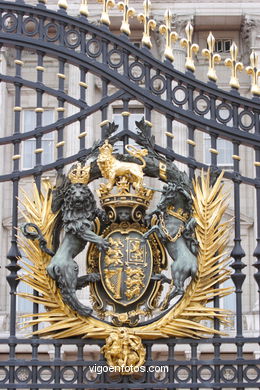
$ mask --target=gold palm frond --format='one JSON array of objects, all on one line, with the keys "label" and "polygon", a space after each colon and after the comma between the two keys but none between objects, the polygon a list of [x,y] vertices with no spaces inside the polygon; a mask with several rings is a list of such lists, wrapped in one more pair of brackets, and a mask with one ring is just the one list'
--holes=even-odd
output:
[{"label": "gold palm frond", "polygon": [[[154,339],[162,337],[186,337],[196,338],[212,334],[220,334],[221,332],[200,323],[201,320],[218,319],[220,323],[228,323],[227,318],[230,313],[224,309],[205,306],[217,296],[222,297],[231,293],[233,289],[220,287],[229,277],[230,273],[227,267],[230,258],[225,253],[225,249],[228,239],[230,222],[221,222],[227,206],[227,197],[223,194],[222,173],[212,187],[210,183],[210,176],[209,172],[204,176],[203,171],[201,176],[194,181],[194,216],[197,222],[196,233],[200,248],[198,258],[198,270],[196,278],[188,286],[182,299],[166,314],[159,320],[155,321],[149,325],[131,328],[131,332],[145,339]],[[22,265],[26,273],[20,278],[40,294],[36,296],[32,294],[18,294],[25,298],[37,303],[43,304],[46,308],[46,312],[21,316],[29,319],[22,324],[25,328],[42,322],[49,323],[45,328],[34,332],[36,335],[49,338],[64,338],[78,336],[85,338],[106,338],[116,327],[93,318],[81,316],[64,303],[54,280],[50,278],[46,272],[46,267],[50,260],[50,256],[42,252],[37,242],[20,238],[19,242],[31,264]],[[46,196],[39,194],[35,185],[33,201],[26,194],[22,203],[28,213],[23,212],[26,221],[36,223],[42,231],[47,242],[47,246],[51,248],[51,239],[55,223],[56,214],[52,214],[51,207],[52,197],[50,184],[46,182],[45,187]]]}]

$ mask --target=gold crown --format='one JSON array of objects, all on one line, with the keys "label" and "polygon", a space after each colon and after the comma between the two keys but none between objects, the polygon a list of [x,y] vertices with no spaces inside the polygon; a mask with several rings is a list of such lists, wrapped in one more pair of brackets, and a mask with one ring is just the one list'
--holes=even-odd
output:
[{"label": "gold crown", "polygon": [[175,211],[173,210],[175,210],[174,206],[168,206],[167,209],[167,213],[171,215],[184,222],[186,222],[189,218],[189,213],[185,213],[183,209],[180,208]]},{"label": "gold crown", "polygon": [[[111,206],[115,207],[130,206],[135,206],[139,205],[146,209],[148,208],[153,197],[154,191],[150,189],[148,189],[143,186],[137,189],[134,193],[129,190],[131,186],[127,179],[124,177],[117,181],[115,186],[117,189],[117,193],[112,193],[112,191],[107,191],[106,186],[101,184],[99,191],[97,191],[100,198],[100,202],[102,206]],[[104,189],[104,192],[101,190]]]},{"label": "gold crown", "polygon": [[76,183],[87,184],[89,180],[89,178],[90,166],[86,166],[82,167],[81,165],[82,164],[78,162],[76,165],[77,166],[72,167],[71,171],[69,172],[68,177],[71,182],[72,183]]}]

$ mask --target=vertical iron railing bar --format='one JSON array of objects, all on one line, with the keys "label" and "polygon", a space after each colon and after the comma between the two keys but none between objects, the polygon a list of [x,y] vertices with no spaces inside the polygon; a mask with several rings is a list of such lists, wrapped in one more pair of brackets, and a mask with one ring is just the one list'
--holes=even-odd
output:
[{"label": "vertical iron railing bar", "polygon": [[[234,159],[234,171],[237,176],[233,179],[234,185],[234,204],[235,226],[234,231],[235,229],[234,247],[231,253],[231,257],[233,257],[234,261],[230,266],[234,269],[234,273],[231,276],[235,286],[236,300],[236,336],[235,343],[237,347],[237,377],[238,383],[243,383],[243,342],[241,341],[243,337],[243,328],[242,297],[242,286],[245,279],[246,275],[242,273],[242,269],[246,266],[242,261],[242,258],[246,255],[241,245],[241,238],[240,215],[240,186],[241,182],[240,175],[239,158]],[[233,154],[239,157],[239,146],[240,146],[237,142],[233,142]],[[242,390],[243,388],[237,387],[238,390]]]},{"label": "vertical iron railing bar", "polygon": [[[145,89],[148,91],[152,90],[151,89],[151,78],[150,71],[151,73],[151,68],[149,64],[145,63],[144,65],[145,71],[145,76],[144,74],[145,80]],[[152,108],[149,104],[145,104],[145,119],[150,122],[151,122],[151,114]],[[149,136],[151,133],[151,129],[150,127]]]},{"label": "vertical iron railing bar", "polygon": [[[85,68],[81,67],[80,68],[80,100],[81,100],[86,103],[86,108],[88,105],[86,101],[86,90],[87,86],[86,81],[87,70]],[[86,134],[86,119],[85,117],[80,119],[80,136],[79,134],[80,140],[80,150],[82,150],[86,148],[86,136],[83,134]],[[81,107],[81,111],[83,110]]]},{"label": "vertical iron railing bar", "polygon": [[[128,77],[129,67],[129,53],[127,50],[123,49],[123,54],[122,52],[123,58],[123,74],[127,77]],[[129,129],[129,121],[129,117],[130,116],[126,115],[124,116],[123,117],[123,129]],[[129,104],[130,98],[126,99],[123,99],[123,111],[128,112],[129,112]],[[123,153],[125,153],[125,147],[128,143],[129,141],[129,137],[127,136],[126,135],[123,139]],[[124,39],[127,39],[125,36]],[[133,129],[130,129],[131,130],[133,131]]]},{"label": "vertical iron railing bar", "polygon": [[16,29],[17,34],[22,35],[23,30],[22,27],[23,21],[23,17],[24,13],[22,12],[17,12],[18,17],[17,30]]},{"label": "vertical iron railing bar", "polygon": [[[195,132],[196,128],[193,126],[188,125],[188,136],[189,140],[188,147],[188,157],[191,162],[189,165],[188,163],[189,171],[189,178],[192,179],[194,178],[196,168],[194,164],[192,164],[195,160]],[[188,91],[188,109],[193,112],[194,106],[194,101],[193,96],[194,92],[194,88],[190,86],[187,87]]]},{"label": "vertical iron railing bar", "polygon": [[[42,152],[40,151],[42,148],[42,135],[39,135],[36,139],[36,147],[34,152],[36,155],[35,167],[40,169],[35,173],[34,178],[39,194],[41,191],[41,179],[42,173],[41,169],[42,163]],[[36,89],[36,95],[37,93],[36,100],[37,98],[36,107],[36,128],[37,128],[42,126],[43,104],[43,91],[40,89]],[[43,83],[43,61],[44,55],[41,51],[37,51],[37,83]],[[33,314],[39,313],[39,304],[35,302],[33,304]],[[33,332],[38,331],[38,323],[33,326]],[[37,296],[39,295],[37,291],[33,289],[33,295]],[[41,153],[35,153],[38,149]]]},{"label": "vertical iron railing bar", "polygon": [[[167,133],[169,133],[173,135],[173,122],[174,118],[172,116],[166,115],[166,129]],[[170,136],[166,136],[166,145],[168,149],[174,150],[173,145],[173,138]]]},{"label": "vertical iron railing bar", "polygon": [[[106,375],[105,370],[102,370],[101,374],[99,375],[100,381],[100,383],[104,384],[107,383]],[[107,365],[107,364],[104,354],[101,354],[100,358],[98,362],[98,364],[103,366]],[[106,390],[105,387],[104,390]],[[101,390],[103,390],[102,388]]]},{"label": "vertical iron railing bar", "polygon": [[[166,77],[166,100],[170,103],[168,104],[172,104],[172,81],[171,77],[167,76]],[[172,134],[173,132],[172,123],[174,119],[172,116],[168,115],[166,115],[166,130],[167,132]],[[169,136],[167,136],[166,139],[166,147],[172,150],[173,148],[173,138]]]},{"label": "vertical iron railing bar", "polygon": [[[108,46],[109,42],[107,40],[103,39],[101,44],[102,46],[102,63],[107,66],[108,62]],[[103,77],[101,78],[102,82],[102,98],[103,98],[108,95],[108,87],[109,81],[105,78]],[[108,107],[107,105],[103,105],[101,109],[101,122],[102,122],[108,119],[107,117],[108,111]],[[102,126],[101,133],[101,138],[104,139],[105,137],[105,128],[106,127]]]},{"label": "vertical iron railing bar", "polygon": [[[145,120],[151,123],[152,123],[151,121],[151,117],[152,107],[150,105],[146,104],[145,105],[145,111],[144,109],[145,115]],[[149,125],[148,133],[150,137],[151,134],[151,127]]]},{"label": "vertical iron railing bar", "polygon": [[[39,25],[38,30],[39,40],[43,40],[44,38],[44,23],[46,19],[46,17],[39,15],[38,14],[39,21]],[[37,5],[40,6],[40,5],[41,4],[41,7],[44,7],[45,9],[45,5],[43,3],[38,3]]]},{"label": "vertical iron railing bar", "polygon": [[211,156],[211,165],[213,168],[217,167],[217,135],[213,133],[210,133],[211,143],[211,152],[210,150]]},{"label": "vertical iron railing bar", "polygon": [[[242,327],[242,287],[245,277],[241,270],[246,266],[242,261],[242,258],[246,255],[241,245],[241,238],[240,215],[240,185],[241,183],[239,167],[239,160],[235,158],[234,163],[234,171],[236,175],[233,180],[234,184],[234,212],[235,218],[234,231],[235,229],[234,247],[231,253],[231,257],[233,257],[234,261],[231,265],[235,272],[231,276],[233,281],[235,285],[236,293],[236,330],[238,338],[243,336]],[[235,142],[233,144],[233,149],[234,155],[239,156],[239,144]]]},{"label": "vertical iron railing bar", "polygon": [[195,140],[195,133],[196,129],[192,126],[188,126],[188,157],[190,161],[189,165],[188,163],[189,171],[189,177],[191,181],[194,178],[195,172],[196,167],[193,162],[195,161],[195,149],[196,145]]},{"label": "vertical iron railing bar", "polygon": [[[198,345],[197,343],[193,343],[191,346],[191,357],[190,361],[191,365],[191,375],[192,383],[197,383],[198,377],[197,369],[198,367],[197,360],[198,362],[197,355],[198,349]],[[191,389],[198,390],[199,390],[199,387],[194,387]]]},{"label": "vertical iron railing bar", "polygon": [[[83,375],[84,357],[84,353],[83,351],[84,345],[78,345],[77,348],[77,363],[80,363],[77,370],[77,382],[78,384],[82,384],[83,382]],[[77,389],[75,390],[79,390],[81,389]]]},{"label": "vertical iron railing bar", "polygon": [[[19,282],[17,279],[17,273],[20,267],[17,263],[18,259],[21,255],[17,245],[17,241],[18,211],[19,179],[20,153],[20,142],[14,142],[14,156],[18,156],[13,161],[13,174],[17,174],[13,179],[13,191],[12,214],[12,227],[11,248],[8,253],[7,258],[12,262],[6,267],[11,273],[7,276],[7,280],[10,286],[10,326],[9,349],[9,354],[10,360],[15,360],[16,352],[15,353],[16,345],[14,340],[16,335],[16,306],[17,302],[16,297],[16,289]],[[14,118],[14,134],[20,133],[21,129],[21,91],[22,85],[18,83],[15,83],[15,105],[14,109],[15,113]],[[18,78],[21,77],[22,57],[22,47],[16,47],[16,56],[15,73]],[[9,383],[15,383],[15,367],[11,366],[9,370]]]},{"label": "vertical iron railing bar", "polygon": [[[39,345],[35,343],[32,340],[32,361],[38,363],[38,351]],[[38,384],[38,366],[36,365],[32,365],[32,384]],[[37,387],[33,387],[29,390],[39,390],[39,388]]]},{"label": "vertical iron railing bar", "polygon": [[[129,130],[129,119],[129,115],[123,115],[123,130]],[[123,98],[123,111],[124,113],[129,112],[129,100],[131,99],[127,99]],[[126,146],[129,142],[129,138],[127,134],[123,139],[123,153],[126,153]],[[130,129],[132,131],[134,131],[134,129]],[[130,114],[131,116],[131,113]]]},{"label": "vertical iron railing bar", "polygon": [[60,384],[60,372],[61,354],[61,350],[62,344],[55,344],[54,347],[54,383],[56,384]]},{"label": "vertical iron railing bar", "polygon": [[215,121],[216,119],[216,99],[217,99],[215,95],[209,95],[210,101],[210,119]]},{"label": "vertical iron railing bar", "polygon": [[[260,323],[260,166],[256,165],[255,169],[256,171],[256,183],[255,187],[256,191],[256,219],[257,225],[256,230],[257,228],[256,235],[256,247],[254,251],[253,256],[256,257],[256,262],[252,265],[256,268],[256,272],[254,275],[258,288],[259,311],[258,317],[259,325]],[[255,152],[255,160],[256,162],[260,162],[260,149],[256,147]],[[260,326],[259,328],[259,333],[260,331]],[[259,127],[257,130],[259,131]],[[260,337],[260,332],[259,335]]]},{"label": "vertical iron railing bar", "polygon": [[168,344],[168,353],[169,373],[168,378],[170,383],[173,384],[174,384],[175,377],[174,374],[175,367],[174,363],[175,347],[175,343],[171,340]]},{"label": "vertical iron railing bar", "polygon": [[[217,164],[217,136],[214,134],[210,133],[211,141],[211,167],[213,168],[213,172],[215,168],[216,170]],[[220,343],[213,343],[214,349],[214,355],[216,359],[215,366],[215,380],[218,384],[220,377],[220,368],[218,362],[218,361],[220,357]],[[213,324],[215,331],[219,331],[220,327],[220,323],[218,318],[214,318]],[[220,301],[218,296],[214,296],[213,302],[213,306],[217,308],[218,306],[219,308]],[[219,288],[219,284],[218,283],[214,285],[214,288],[218,289]],[[217,336],[218,335],[214,335],[213,338]]]},{"label": "vertical iron railing bar", "polygon": [[239,129],[238,111],[238,109],[239,105],[237,103],[233,103],[232,105],[233,109],[233,127],[235,130]]},{"label": "vertical iron railing bar", "polygon": [[253,110],[254,116],[254,125],[255,123],[254,127],[255,131],[254,131],[256,135],[259,135],[260,133],[260,120],[259,122],[260,117],[259,119],[260,114],[260,110]]},{"label": "vertical iron railing bar", "polygon": [[220,359],[221,347],[221,343],[218,341],[216,341],[214,340],[218,338],[217,334],[216,337],[213,338],[213,342],[212,342],[214,350],[214,380],[216,383],[220,383],[221,378],[220,367],[221,357]]},{"label": "vertical iron railing bar", "polygon": [[[107,79],[103,78],[102,79],[102,98],[103,98],[108,95],[108,83],[109,83]],[[101,122],[107,120],[108,105],[103,105],[101,109]],[[102,126],[101,133],[101,138],[104,139],[105,137],[105,128],[106,127]]]},{"label": "vertical iron railing bar", "polygon": [[[34,176],[35,182],[38,190],[40,193],[41,187],[41,175],[42,155],[42,135],[40,134],[36,136],[36,147],[34,151],[35,157],[35,165],[38,170]],[[42,111],[37,111],[37,109],[42,108],[42,100],[43,95],[42,91],[37,89],[37,98],[36,119],[36,127],[41,127],[42,125]]]},{"label": "vertical iron railing bar", "polygon": [[[57,160],[62,160],[64,156],[64,126],[57,126],[57,143],[60,147],[57,147]],[[65,60],[61,58],[58,58],[59,67],[58,78],[58,90],[64,93],[65,87]],[[58,120],[62,120],[64,117],[64,112],[65,110],[64,105],[65,101],[63,98],[57,97],[58,103],[58,109],[57,107],[58,115]],[[63,169],[63,164],[60,164],[57,168],[57,173],[61,173]]]},{"label": "vertical iron railing bar", "polygon": [[[145,365],[146,367],[152,365],[153,361],[152,356],[152,343],[151,345],[150,343],[146,345],[146,361]],[[145,379],[147,383],[151,383],[151,371],[150,373],[147,369]]]}]

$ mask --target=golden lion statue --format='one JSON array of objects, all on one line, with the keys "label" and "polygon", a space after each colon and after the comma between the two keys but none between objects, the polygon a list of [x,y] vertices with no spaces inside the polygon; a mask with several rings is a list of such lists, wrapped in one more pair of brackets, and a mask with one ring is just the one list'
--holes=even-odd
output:
[{"label": "golden lion statue", "polygon": [[147,165],[143,157],[147,155],[148,153],[147,149],[139,149],[132,145],[127,145],[126,148],[129,154],[141,160],[142,164],[140,165],[135,163],[129,162],[122,162],[116,159],[113,155],[113,146],[106,140],[104,144],[99,148],[99,155],[97,161],[97,163],[101,172],[102,176],[108,180],[108,183],[104,187],[108,193],[112,189],[116,182],[117,178],[126,177],[129,183],[133,185],[134,189],[138,191],[142,187],[144,174],[142,169]]}]

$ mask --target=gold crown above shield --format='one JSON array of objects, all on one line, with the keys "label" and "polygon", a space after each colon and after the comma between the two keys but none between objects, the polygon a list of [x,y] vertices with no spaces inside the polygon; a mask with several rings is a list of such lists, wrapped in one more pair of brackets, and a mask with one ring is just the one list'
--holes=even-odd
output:
[{"label": "gold crown above shield", "polygon": [[68,177],[71,182],[72,183],[76,183],[87,184],[89,180],[89,178],[90,166],[84,166],[82,167],[81,163],[77,163],[76,166],[73,166],[68,175]]},{"label": "gold crown above shield", "polygon": [[[100,198],[100,202],[102,206],[111,206],[114,208],[125,206],[129,206],[132,207],[136,206],[140,206],[144,209],[148,208],[153,197],[154,191],[150,189],[148,189],[143,186],[131,192],[131,185],[126,177],[122,177],[116,183],[116,190],[113,194],[112,191],[107,192],[105,187],[101,184],[99,189],[98,194]],[[101,190],[104,189],[104,191]]]},{"label": "gold crown above shield", "polygon": [[[119,161],[113,154],[113,146],[106,139],[104,143],[99,149],[99,154],[97,162],[102,175],[107,180],[106,184],[102,183],[99,188],[98,193],[100,200],[102,206],[110,206],[114,207],[127,206],[141,206],[145,209],[149,207],[154,192],[151,190],[144,187],[143,180],[144,172],[143,171],[146,165],[144,157],[149,153],[146,149],[140,149],[133,145],[127,145],[126,149],[130,155],[140,160],[141,164],[133,162]],[[112,191],[115,186],[118,192]],[[134,191],[131,192],[132,188]]]}]

